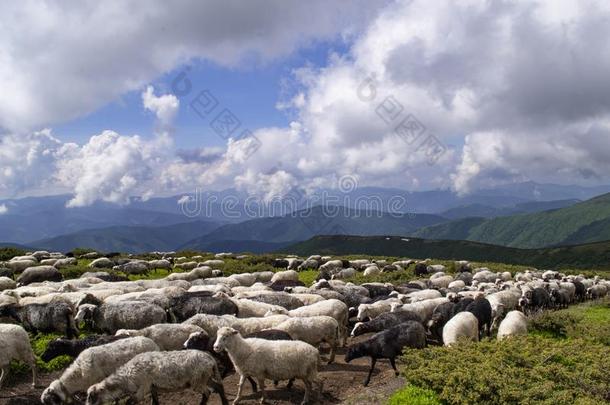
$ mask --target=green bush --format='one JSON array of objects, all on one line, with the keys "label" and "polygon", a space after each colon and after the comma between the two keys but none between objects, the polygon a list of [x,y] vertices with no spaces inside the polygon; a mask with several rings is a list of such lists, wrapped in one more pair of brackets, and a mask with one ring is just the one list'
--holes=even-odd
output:
[{"label": "green bush", "polygon": [[436,347],[419,350],[410,349],[405,352],[403,360],[406,365],[403,372],[407,380],[415,386],[428,388],[435,392],[441,401],[448,404],[506,404],[510,403],[575,404],[598,404],[610,400],[610,369],[608,361],[610,357],[610,348],[601,344],[579,339],[555,340],[536,336],[507,339],[501,342],[490,340],[477,343],[462,343],[450,348]]},{"label": "green bush", "polygon": [[402,405],[406,404],[415,405],[440,405],[441,403],[436,394],[432,390],[420,388],[412,385],[407,385],[407,386],[393,394],[388,401],[388,405]]},{"label": "green bush", "polygon": [[4,248],[0,248],[0,261],[7,261],[16,256],[20,256],[25,255],[26,251],[25,250],[12,247],[2,247]]}]

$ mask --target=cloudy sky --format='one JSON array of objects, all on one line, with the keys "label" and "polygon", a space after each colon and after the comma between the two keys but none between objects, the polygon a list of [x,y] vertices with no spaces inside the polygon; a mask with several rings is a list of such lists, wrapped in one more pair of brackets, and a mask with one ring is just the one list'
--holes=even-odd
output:
[{"label": "cloudy sky", "polygon": [[233,187],[265,196],[279,195],[293,188],[335,187],[339,176],[350,176],[360,184],[417,190],[451,188],[463,194],[480,187],[527,180],[586,185],[610,183],[610,3],[602,0],[496,1],[339,1],[229,0],[137,2],[115,1],[48,2],[40,1],[3,2],[0,8],[0,198],[72,192],[71,206],[84,206],[99,200],[122,203],[130,196],[171,195],[201,189],[219,190]]}]

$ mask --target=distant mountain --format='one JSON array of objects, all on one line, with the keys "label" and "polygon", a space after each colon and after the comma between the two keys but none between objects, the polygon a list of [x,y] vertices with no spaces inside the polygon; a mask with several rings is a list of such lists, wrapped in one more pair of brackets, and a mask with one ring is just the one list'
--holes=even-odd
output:
[{"label": "distant mountain", "polygon": [[216,253],[223,252],[246,253],[254,253],[256,254],[272,252],[288,246],[291,243],[285,242],[276,243],[251,240],[217,240],[219,241],[201,242],[198,246],[198,251],[202,251]]},{"label": "distant mountain", "polygon": [[440,213],[441,216],[452,219],[475,217],[491,218],[495,217],[538,212],[549,210],[562,208],[570,206],[581,201],[573,198],[567,200],[543,201],[531,201],[518,203],[514,205],[505,207],[494,207],[481,204],[473,204],[457,207]]},{"label": "distant mountain", "polygon": [[423,228],[415,232],[413,236],[429,239],[464,239],[468,240],[514,247],[529,248],[593,242],[610,239],[610,233],[607,226],[610,222],[610,193],[563,208],[531,214],[524,214],[495,218],[486,220],[467,218]]},{"label": "distant mountain", "polygon": [[208,233],[217,228],[220,224],[209,221],[196,221],[185,223],[154,227],[136,226],[119,226],[84,230],[74,233],[36,241],[30,243],[40,248],[64,252],[72,250],[78,247],[85,248],[91,248],[103,252],[109,252],[114,251],[130,253],[135,253],[153,251],[169,251],[177,249],[181,245],[197,236]]},{"label": "distant mountain", "polygon": [[533,266],[540,268],[556,268],[607,269],[610,262],[610,241],[606,241],[580,245],[555,248],[535,249],[521,249],[480,243],[469,241],[445,240],[428,240],[424,239],[394,236],[360,236],[330,235],[320,236],[280,249],[282,253],[306,256],[313,254],[330,255],[362,255],[400,257],[423,259],[430,257],[448,260],[456,260],[461,259],[482,262],[492,262]]},{"label": "distant mountain", "polygon": [[447,221],[440,216],[428,214],[390,214],[382,212],[371,212],[351,209],[337,206],[333,207],[319,207],[298,211],[293,214],[285,216],[255,219],[235,224],[225,225],[207,234],[186,243],[180,248],[200,250],[212,242],[221,241],[259,241],[269,243],[289,243],[308,239],[315,235],[322,234],[342,234],[375,235],[391,233],[400,234],[410,233],[422,227]]}]

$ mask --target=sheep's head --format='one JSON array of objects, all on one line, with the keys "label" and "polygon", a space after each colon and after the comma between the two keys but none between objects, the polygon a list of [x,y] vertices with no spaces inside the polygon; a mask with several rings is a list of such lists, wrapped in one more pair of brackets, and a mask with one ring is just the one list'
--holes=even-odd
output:
[{"label": "sheep's head", "polygon": [[209,335],[206,332],[203,331],[199,332],[194,332],[190,334],[188,338],[183,345],[185,349],[194,350],[207,351],[209,347],[210,339]]},{"label": "sheep's head", "polygon": [[218,330],[216,342],[215,342],[213,347],[214,351],[219,352],[226,350],[227,346],[231,340],[239,335],[238,331],[232,328],[228,327],[223,327]]},{"label": "sheep's head", "polygon": [[74,319],[77,324],[87,321],[92,319],[96,306],[92,304],[84,304],[79,307],[79,308],[77,313]]},{"label": "sheep's head", "polygon": [[369,318],[369,306],[366,304],[361,304],[358,308],[357,319],[360,323],[368,318]]},{"label": "sheep's head", "polygon": [[99,383],[90,387],[87,391],[87,396],[86,405],[101,405],[105,403],[110,399],[114,399],[112,393],[103,386],[103,383]]},{"label": "sheep's head", "polygon": [[46,349],[41,356],[41,358],[44,362],[48,362],[58,356],[65,354],[66,347],[72,342],[65,339],[59,338],[54,340],[53,340],[47,345]]},{"label": "sheep's head", "polygon": [[357,322],[351,332],[351,336],[353,337],[361,335],[363,332],[364,327],[364,323],[362,322]]},{"label": "sheep's head", "polygon": [[121,329],[119,329],[115,334],[115,336],[126,336],[130,337],[137,336],[137,330]]},{"label": "sheep's head", "polygon": [[42,404],[47,405],[60,405],[66,402],[68,396],[63,385],[59,380],[55,380],[50,384],[48,388],[44,390],[41,396],[41,400]]}]

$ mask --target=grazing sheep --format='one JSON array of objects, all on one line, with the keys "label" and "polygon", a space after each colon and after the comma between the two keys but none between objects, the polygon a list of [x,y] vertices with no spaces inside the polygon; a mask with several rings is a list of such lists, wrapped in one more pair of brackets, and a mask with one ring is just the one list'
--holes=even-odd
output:
[{"label": "grazing sheep", "polygon": [[311,394],[313,382],[317,380],[317,373],[320,360],[318,350],[307,343],[299,341],[268,341],[264,339],[244,339],[236,329],[224,327],[218,331],[218,336],[214,346],[214,351],[226,350],[240,376],[238,391],[233,404],[237,404],[241,398],[241,394],[246,377],[253,377],[260,386],[263,403],[266,399],[265,388],[265,379],[278,380],[289,380],[293,378],[299,378],[304,382],[306,389],[302,404],[308,403]]},{"label": "grazing sheep", "polygon": [[22,361],[30,366],[32,373],[32,387],[36,386],[37,377],[36,360],[30,344],[29,337],[23,327],[17,325],[7,324],[0,324],[0,389],[9,372],[10,364],[12,360]]},{"label": "grazing sheep", "polygon": [[60,378],[52,382],[46,390],[42,393],[41,402],[46,405],[58,405],[68,402],[72,402],[74,394],[81,392],[86,392],[89,387],[101,381],[110,375],[119,367],[126,363],[138,354],[153,351],[159,351],[158,346],[150,339],[143,337],[135,337],[123,339],[110,343],[90,348],[83,351],[69,367],[65,370]]},{"label": "grazing sheep", "polygon": [[166,312],[159,306],[147,302],[133,301],[127,301],[116,303],[105,303],[100,306],[88,304],[81,305],[75,318],[78,323],[85,321],[89,322],[94,330],[110,334],[114,334],[120,329],[142,329],[148,326],[160,323],[165,323],[167,320]]},{"label": "grazing sheep", "polygon": [[[244,297],[246,299],[263,303],[270,305],[276,306],[280,306],[288,310],[292,310],[304,306],[305,304],[299,297],[290,294],[284,293],[278,292],[280,293],[264,294],[259,294],[259,295]],[[317,296],[315,297],[322,298]]]},{"label": "grazing sheep", "polygon": [[567,290],[561,289],[553,289],[550,294],[551,304],[556,308],[567,308],[570,301],[570,296]]},{"label": "grazing sheep", "polygon": [[75,265],[78,263],[76,258],[72,257],[71,257],[59,259],[54,263],[53,267],[57,268],[55,269],[60,269]]},{"label": "grazing sheep", "polygon": [[399,304],[403,303],[397,298],[389,298],[389,299],[377,301],[373,303],[369,304],[360,304],[358,307],[357,320],[362,322],[368,319],[373,319],[382,314],[387,313],[391,311],[392,304]]},{"label": "grazing sheep", "polygon": [[[267,303],[244,299],[226,298],[234,303],[237,308],[236,316],[239,318],[264,317],[268,311],[281,311],[286,309],[283,306],[267,304]],[[217,293],[216,296],[222,296],[223,293]]]},{"label": "grazing sheep", "polygon": [[275,326],[274,329],[284,331],[290,335],[294,339],[303,341],[317,347],[323,342],[327,343],[331,348],[328,364],[330,364],[334,361],[338,340],[339,327],[337,322],[334,318],[327,316],[313,316],[311,317],[302,317],[291,318]]},{"label": "grazing sheep", "polygon": [[357,273],[355,269],[351,267],[349,267],[341,270],[334,274],[333,274],[331,279],[345,279],[354,277]]},{"label": "grazing sheep", "polygon": [[112,268],[115,264],[113,261],[105,257],[101,257],[92,261],[88,266],[88,267],[93,268],[108,268],[108,269]]},{"label": "grazing sheep", "polygon": [[29,267],[24,270],[22,274],[18,277],[16,281],[19,286],[24,286],[29,284],[42,282],[47,281],[58,282],[63,280],[63,276],[55,267],[51,266],[38,266],[34,267]]},{"label": "grazing sheep", "polygon": [[365,276],[375,276],[380,274],[382,272],[381,271],[377,265],[369,265],[371,266],[367,266],[363,274]]},{"label": "grazing sheep", "polygon": [[274,274],[271,280],[271,283],[273,283],[281,281],[295,281],[293,282],[299,281],[299,277],[298,274],[299,273],[294,270],[288,270],[284,271],[280,271]]},{"label": "grazing sheep", "polygon": [[143,336],[149,338],[155,342],[160,349],[165,351],[180,350],[191,334],[197,332],[204,332],[201,328],[195,325],[189,324],[156,324],[139,330],[134,330],[122,329],[117,331],[115,336],[130,336],[128,337]]},{"label": "grazing sheep", "polygon": [[482,333],[486,333],[489,337],[491,334],[492,312],[491,305],[487,299],[481,294],[475,298],[473,302],[468,305],[465,310],[474,314],[478,321],[479,333],[481,338]]},{"label": "grazing sheep", "polygon": [[204,291],[198,292],[189,292],[170,299],[169,310],[170,317],[173,322],[182,322],[199,313],[218,315],[226,315],[224,314],[234,315],[238,313],[238,307],[235,302],[225,296],[212,296],[210,292]]},{"label": "grazing sheep", "polygon": [[603,298],[607,293],[608,289],[605,285],[601,284],[597,284],[587,288],[586,292],[586,296],[590,298],[590,299],[594,299]]},{"label": "grazing sheep", "polygon": [[439,305],[450,301],[446,298],[442,297],[440,298],[436,298],[403,305],[397,304],[393,304],[391,312],[407,311],[411,311],[417,313],[422,319],[422,321],[425,325],[431,319],[434,309]]},{"label": "grazing sheep", "polygon": [[166,391],[173,392],[188,388],[200,393],[202,397],[201,403],[205,405],[210,394],[208,385],[214,389],[219,395],[223,405],[228,405],[217,363],[210,354],[196,350],[184,350],[180,351],[158,352],[147,352],[138,354],[102,381],[90,387],[87,392],[87,405],[100,405],[121,400],[126,398],[131,402],[135,403],[144,399],[146,395],[150,393],[152,397],[152,404],[159,405],[158,391]]},{"label": "grazing sheep", "polygon": [[82,339],[70,339],[58,338],[49,342],[46,349],[41,356],[41,358],[44,362],[48,362],[59,356],[66,355],[75,358],[83,351],[89,348],[113,342],[126,337],[124,336],[100,335],[89,335]]},{"label": "grazing sheep", "polygon": [[202,267],[197,267],[193,269],[188,272],[182,273],[173,273],[169,275],[164,279],[168,281],[183,280],[191,282],[195,280],[208,278],[212,276],[212,269],[207,266],[200,266]]},{"label": "grazing sheep", "polygon": [[375,318],[366,322],[357,322],[354,327],[351,333],[351,336],[357,336],[365,334],[365,333],[378,332],[388,329],[404,322],[411,321],[422,322],[421,317],[416,313],[409,311],[402,311],[398,312],[391,312],[382,314]]},{"label": "grazing sheep", "polygon": [[161,259],[157,260],[150,260],[148,263],[148,267],[151,269],[163,269],[168,271],[169,273],[172,269],[172,264],[169,260],[165,259]]},{"label": "grazing sheep", "polygon": [[413,321],[407,321],[376,334],[364,342],[354,344],[348,347],[344,360],[348,363],[354,359],[367,356],[371,357],[371,366],[368,374],[364,382],[364,386],[367,386],[369,382],[377,361],[380,358],[388,358],[392,367],[398,376],[398,371],[395,364],[396,357],[401,355],[404,347],[419,348],[424,348],[426,345],[426,333],[424,328],[421,323]]},{"label": "grazing sheep", "polygon": [[414,274],[419,277],[423,275],[427,275],[428,273],[428,267],[426,263],[424,262],[417,262],[414,269]]},{"label": "grazing sheep", "polygon": [[148,263],[144,261],[138,260],[129,262],[113,267],[113,271],[120,271],[128,275],[143,275],[148,274],[149,270]]},{"label": "grazing sheep", "polygon": [[542,310],[548,308],[551,302],[549,293],[545,289],[540,287],[537,287],[531,290],[524,291],[523,295],[519,301],[519,306],[526,311],[531,312],[538,310]]},{"label": "grazing sheep", "polygon": [[426,290],[421,290],[405,294],[408,299],[406,303],[412,303],[429,299],[439,298],[443,296],[438,290],[430,289],[424,289]]},{"label": "grazing sheep", "polygon": [[527,335],[527,319],[521,311],[514,310],[509,312],[508,312],[504,320],[500,323],[497,335],[497,339],[501,340],[510,336],[521,335]]},{"label": "grazing sheep", "polygon": [[17,283],[10,278],[0,276],[0,291],[9,290],[11,290],[17,288]]},{"label": "grazing sheep", "polygon": [[21,306],[13,304],[0,307],[0,317],[8,317],[13,319],[20,323],[25,329],[35,334],[39,332],[49,333],[54,332],[64,333],[68,339],[78,336],[78,330],[76,327],[72,305],[62,302],[53,302],[46,304],[32,304]]},{"label": "grazing sheep", "polygon": [[459,339],[463,338],[467,338],[475,342],[479,340],[478,320],[473,313],[465,311],[457,314],[448,321],[443,328],[442,338],[445,346],[450,346],[458,342]]},{"label": "grazing sheep", "polygon": [[442,341],[442,331],[445,325],[454,314],[454,311],[456,304],[452,302],[446,302],[439,305],[435,308],[433,312],[430,320],[427,325],[430,332],[432,336],[440,342]]},{"label": "grazing sheep", "polygon": [[24,270],[33,266],[35,266],[39,263],[33,258],[32,259],[26,260],[13,260],[4,263],[4,266],[8,268],[14,272],[14,273],[18,273],[24,271]]}]

